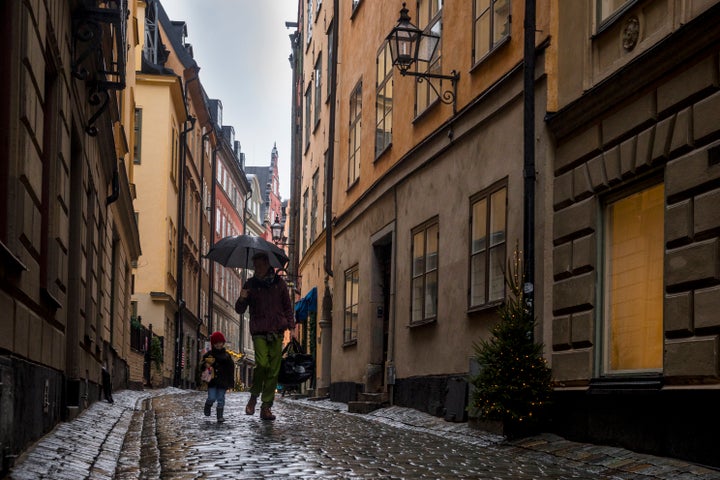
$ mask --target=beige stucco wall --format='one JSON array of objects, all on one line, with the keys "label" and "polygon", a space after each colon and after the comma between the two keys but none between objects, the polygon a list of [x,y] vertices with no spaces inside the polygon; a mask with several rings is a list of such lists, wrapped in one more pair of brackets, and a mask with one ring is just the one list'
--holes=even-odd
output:
[{"label": "beige stucco wall", "polygon": [[[495,308],[473,313],[467,311],[470,197],[500,181],[506,180],[508,192],[506,252],[511,257],[517,244],[522,244],[523,230],[522,120],[523,102],[518,93],[522,87],[522,72],[516,72],[499,90],[495,100],[479,106],[457,122],[452,140],[443,134],[436,135],[417,154],[407,158],[377,189],[387,188],[384,194],[376,193],[339,221],[335,231],[334,263],[335,283],[332,382],[352,381],[363,383],[366,364],[373,362],[372,325],[375,315],[372,280],[373,256],[371,237],[388,226],[395,230],[394,275],[394,307],[391,312],[390,362],[395,365],[397,379],[414,376],[467,373],[470,359],[474,354],[473,344],[488,335],[497,318]],[[439,229],[438,312],[437,321],[428,325],[410,327],[411,229],[434,217],[438,218]],[[360,276],[358,338],[357,345],[343,347],[344,271],[357,264]],[[536,210],[541,211],[549,206],[552,194],[548,184],[551,163],[547,161],[549,142],[540,119],[536,128]],[[547,275],[550,241],[548,237],[552,219],[539,219],[536,223],[536,278],[543,280]],[[535,286],[538,340],[547,338],[542,321],[549,312],[545,290],[541,284]],[[536,101],[540,109],[545,102],[544,77],[539,77]]]}]

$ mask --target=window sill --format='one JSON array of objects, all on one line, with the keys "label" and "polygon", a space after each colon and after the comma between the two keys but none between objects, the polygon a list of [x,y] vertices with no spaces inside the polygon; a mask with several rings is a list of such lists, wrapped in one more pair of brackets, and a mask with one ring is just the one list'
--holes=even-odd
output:
[{"label": "window sill", "polygon": [[349,184],[346,189],[346,193],[351,191],[359,182],[359,177],[358,177]]},{"label": "window sill", "polygon": [[429,112],[433,110],[437,105],[441,103],[439,97],[438,97],[426,107],[423,111],[416,115],[412,122],[413,125],[421,121],[425,116],[429,115]]},{"label": "window sill", "polygon": [[504,300],[499,300],[501,301],[496,301],[485,304],[484,305],[468,307],[467,312],[468,315],[478,314],[494,310],[504,304]]},{"label": "window sill", "polygon": [[592,379],[589,385],[589,393],[593,394],[617,393],[626,392],[649,391],[659,391],[663,386],[663,379],[662,374],[646,374],[626,375],[615,377],[604,377]]},{"label": "window sill", "polygon": [[342,346],[344,348],[352,347],[357,345],[357,339],[355,339],[343,343]]},{"label": "window sill", "polygon": [[374,162],[377,162],[382,157],[390,150],[392,146],[392,142],[391,142],[378,154],[376,156]]},{"label": "window sill", "polygon": [[495,45],[484,55],[477,60],[473,65],[470,70],[471,75],[478,70],[481,65],[485,63],[490,58],[495,56],[502,48],[504,46],[510,43],[511,37],[512,36],[508,35],[500,41]]},{"label": "window sill", "polygon": [[422,321],[413,322],[407,325],[406,327],[410,329],[412,329],[429,325],[436,324],[437,322],[437,317],[434,317],[434,318],[422,320]]}]

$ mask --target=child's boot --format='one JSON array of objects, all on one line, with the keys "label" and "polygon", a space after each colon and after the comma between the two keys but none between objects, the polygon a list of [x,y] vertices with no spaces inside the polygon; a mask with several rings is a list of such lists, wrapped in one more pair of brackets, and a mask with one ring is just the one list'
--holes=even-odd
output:
[{"label": "child's boot", "polygon": [[204,407],[204,415],[206,416],[210,416],[211,414],[211,410],[212,402],[208,401],[206,401]]},{"label": "child's boot", "polygon": [[217,417],[217,423],[223,423],[224,421],[223,415],[224,409],[224,407],[219,407],[216,409]]},{"label": "child's boot", "polygon": [[246,406],[245,411],[246,415],[254,415],[257,401],[257,396],[253,395],[252,394]]}]

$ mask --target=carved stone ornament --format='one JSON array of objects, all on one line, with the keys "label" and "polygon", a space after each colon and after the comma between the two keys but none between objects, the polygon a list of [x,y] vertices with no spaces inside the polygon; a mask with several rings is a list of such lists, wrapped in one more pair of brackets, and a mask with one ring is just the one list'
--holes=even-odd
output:
[{"label": "carved stone ornament", "polygon": [[638,42],[640,26],[639,25],[639,20],[636,16],[632,16],[627,19],[623,30],[622,41],[623,47],[626,51],[630,51],[634,49]]}]

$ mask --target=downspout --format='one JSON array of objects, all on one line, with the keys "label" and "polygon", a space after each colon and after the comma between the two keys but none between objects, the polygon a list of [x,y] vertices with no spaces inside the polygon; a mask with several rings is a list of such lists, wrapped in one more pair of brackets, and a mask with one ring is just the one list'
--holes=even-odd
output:
[{"label": "downspout", "polygon": [[[214,246],[215,229],[216,219],[216,185],[215,185],[217,173],[217,152],[220,147],[218,146],[213,149],[212,153],[211,168],[212,172],[211,193],[211,222],[210,249]],[[210,259],[210,280],[208,312],[208,331],[212,332],[213,330],[214,297],[215,271],[215,261]]]},{"label": "downspout", "polygon": [[[296,29],[290,36],[292,51],[290,62],[292,73],[291,96],[292,100],[291,107],[291,179],[289,229],[289,237],[288,242],[290,262],[290,274],[297,288],[299,281],[299,260],[300,256],[299,247],[299,223],[300,200],[299,201],[302,166],[299,133],[299,123],[297,117],[299,111],[297,102],[298,94],[298,84],[300,77],[302,55],[300,46],[301,42],[300,32]],[[297,28],[297,23],[286,22],[287,27],[293,26]]]},{"label": "downspout", "polygon": [[[184,186],[187,143],[186,141],[187,133],[194,129],[196,118],[189,114],[184,123],[184,128],[180,134],[180,152],[178,179],[178,228],[177,239],[178,243],[177,262],[177,296],[178,307],[176,321],[176,341],[174,386],[180,388],[181,378],[182,340],[184,335],[183,328],[183,315],[185,307],[185,302],[183,296],[183,267],[184,245],[185,213],[184,203],[185,201],[185,184]],[[197,76],[193,77],[184,84],[183,93],[184,106],[187,112],[187,87],[190,82],[198,80]],[[189,126],[186,125],[190,122]]]},{"label": "downspout", "polygon": [[[530,315],[534,319],[534,292],[535,208],[535,183],[536,179],[535,166],[535,73],[535,53],[536,9],[536,0],[525,0],[524,39],[524,107],[523,125],[524,127],[523,146],[524,165],[523,172],[524,183],[523,234],[523,243],[524,283],[523,287],[525,303]],[[534,330],[531,334],[534,339]]]},{"label": "downspout", "polygon": [[[247,204],[252,195],[252,188],[249,188],[243,204],[243,217],[242,221],[243,227],[243,234],[247,236],[247,225],[248,211]],[[238,353],[244,354],[244,331],[245,315],[244,313],[239,316],[240,327],[239,338],[239,344]],[[242,275],[242,285],[244,286],[247,280],[247,268],[243,268]],[[245,361],[243,358],[243,370],[240,374],[244,373],[244,367]],[[244,168],[240,170],[245,174]]]},{"label": "downspout", "polygon": [[[198,240],[201,251],[200,254],[200,272],[198,284],[197,307],[197,314],[198,322],[196,332],[196,338],[200,340],[201,327],[203,323],[201,298],[202,296],[202,264],[203,258],[202,245],[203,223],[203,216],[205,208],[204,204],[205,198],[204,192],[205,180],[204,164],[205,156],[205,145],[210,133],[209,131],[201,136],[201,172],[200,179],[201,199],[199,207],[200,211],[198,216],[199,220],[199,231]],[[200,365],[201,357],[201,349],[197,347],[197,365]]]},{"label": "downspout", "polygon": [[322,316],[319,324],[322,348],[321,353],[322,362],[318,388],[318,396],[329,393],[332,380],[331,374],[332,330],[333,319],[332,314],[333,300],[330,288],[330,279],[333,275],[332,268],[332,210],[335,142],[336,106],[338,50],[338,44],[340,20],[339,13],[339,0],[333,0],[333,23],[332,27],[333,37],[332,50],[334,54],[331,64],[330,84],[332,88],[330,98],[329,122],[328,137],[329,141],[327,162],[325,172],[325,191],[326,199],[325,222],[325,240],[326,244],[325,255],[325,267],[324,292],[322,302]]},{"label": "downspout", "polygon": [[326,232],[325,273],[330,277],[333,277],[332,266],[332,211],[334,164],[335,142],[336,104],[337,80],[337,67],[339,54],[338,49],[339,25],[339,0],[333,0],[333,42],[332,49],[334,56],[331,66],[331,77],[332,91],[330,97],[329,123],[328,136],[329,140],[328,155],[325,176],[326,208],[325,214]]}]

